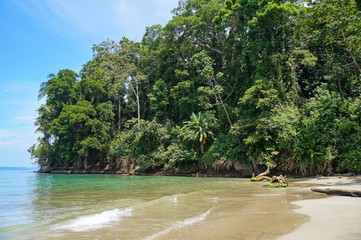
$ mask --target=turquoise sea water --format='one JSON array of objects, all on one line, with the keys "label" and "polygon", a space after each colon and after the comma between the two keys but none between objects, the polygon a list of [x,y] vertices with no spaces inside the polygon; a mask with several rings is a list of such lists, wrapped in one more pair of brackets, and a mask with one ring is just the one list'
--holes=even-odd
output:
[{"label": "turquoise sea water", "polygon": [[[0,239],[194,239],[192,233],[201,236],[207,232],[215,231],[213,239],[231,239],[232,234],[238,236],[239,222],[247,219],[247,214],[260,213],[269,208],[261,201],[257,202],[258,198],[263,198],[264,191],[268,192],[269,203],[277,202],[280,197],[285,201],[284,195],[286,190],[276,190],[272,192],[268,189],[263,189],[243,179],[169,177],[151,176],[91,175],[39,174],[27,169],[0,169]],[[291,208],[280,205],[280,209],[275,208],[273,215],[280,214],[280,221],[291,216]],[[229,234],[229,237],[220,237],[216,234]],[[272,231],[276,231],[278,226],[273,226]],[[208,240],[213,238],[205,236]]]}]

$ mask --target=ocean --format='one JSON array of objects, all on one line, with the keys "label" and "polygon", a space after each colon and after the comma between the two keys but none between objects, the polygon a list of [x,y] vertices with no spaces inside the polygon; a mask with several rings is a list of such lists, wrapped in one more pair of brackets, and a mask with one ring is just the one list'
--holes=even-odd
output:
[{"label": "ocean", "polygon": [[246,179],[173,177],[155,176],[90,175],[40,174],[28,169],[0,168],[0,239],[124,239],[128,240],[135,239],[235,239],[273,239],[282,234],[290,231],[306,219],[292,211],[294,207],[290,202],[299,199],[297,188],[279,189],[272,189],[262,188],[262,183],[253,183]]}]

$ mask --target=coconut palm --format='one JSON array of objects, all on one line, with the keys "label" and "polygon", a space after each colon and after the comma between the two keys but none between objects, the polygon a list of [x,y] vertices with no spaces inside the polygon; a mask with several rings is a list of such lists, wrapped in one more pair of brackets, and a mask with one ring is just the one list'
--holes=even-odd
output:
[{"label": "coconut palm", "polygon": [[199,152],[204,155],[205,148],[206,142],[207,144],[207,139],[213,135],[212,131],[210,129],[212,124],[208,117],[200,112],[197,115],[193,113],[192,112],[191,119],[192,120],[184,122],[186,127],[193,132],[192,138],[198,141],[199,143]]}]

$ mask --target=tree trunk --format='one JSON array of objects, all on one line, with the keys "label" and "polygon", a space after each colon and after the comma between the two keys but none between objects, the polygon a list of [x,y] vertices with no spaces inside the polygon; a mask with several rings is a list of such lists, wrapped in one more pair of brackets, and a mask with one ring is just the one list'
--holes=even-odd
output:
[{"label": "tree trunk", "polygon": [[118,130],[120,133],[121,125],[121,97],[119,97],[118,104]]},{"label": "tree trunk", "polygon": [[346,47],[346,49],[349,53],[353,61],[355,66],[361,74],[361,68],[356,59],[351,50],[347,45],[346,42],[346,38],[344,30],[342,30],[342,32],[344,40]]},{"label": "tree trunk", "polygon": [[231,128],[232,126],[232,122],[231,122],[229,114],[225,106],[224,105],[223,99],[222,98],[220,94],[219,93],[215,95],[216,99],[219,98],[220,103],[227,117],[228,122],[230,126]]},{"label": "tree trunk", "polygon": [[86,169],[88,168],[88,157],[85,157],[83,164],[85,170]]},{"label": "tree trunk", "polygon": [[131,82],[128,84],[130,85],[135,97],[136,97],[137,111],[138,128],[139,128],[140,118],[141,118],[140,113],[140,106],[139,89],[138,82],[136,78],[137,77],[132,76],[133,80],[134,78],[135,84],[135,88]]},{"label": "tree trunk", "polygon": [[140,122],[140,117],[141,119],[140,112],[140,102],[139,98],[138,85],[137,86],[137,93],[136,97],[137,103],[137,111],[138,125]]},{"label": "tree trunk", "polygon": [[205,145],[203,142],[200,142],[200,152],[203,156],[204,153]]}]

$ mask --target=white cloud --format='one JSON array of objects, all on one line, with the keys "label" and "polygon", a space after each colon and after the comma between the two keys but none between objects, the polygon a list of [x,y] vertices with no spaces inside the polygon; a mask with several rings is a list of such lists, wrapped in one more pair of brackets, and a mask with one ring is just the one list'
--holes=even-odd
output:
[{"label": "white cloud", "polygon": [[17,134],[13,131],[6,129],[0,129],[0,138],[5,138],[17,136]]},{"label": "white cloud", "polygon": [[36,116],[19,116],[14,118],[14,122],[19,123],[21,123],[34,122],[36,118]]},{"label": "white cloud", "polygon": [[74,34],[97,34],[101,33],[105,23],[107,23],[112,16],[114,11],[114,4],[115,0],[102,1],[82,0],[73,1],[69,0],[30,0],[28,1],[15,1],[16,4],[28,15],[37,20],[40,24],[61,35],[64,34],[69,34],[69,37]]},{"label": "white cloud", "polygon": [[17,94],[21,92],[25,92],[29,91],[30,88],[31,90],[39,88],[40,84],[37,82],[33,81],[29,81],[23,82],[17,81],[12,79],[10,82],[10,80],[6,82],[2,82],[0,86],[0,97],[2,93],[3,94],[15,93]]},{"label": "white cloud", "polygon": [[2,147],[6,147],[11,145],[15,145],[17,143],[13,142],[0,142],[0,149]]},{"label": "white cloud", "polygon": [[39,135],[34,133],[35,129],[31,126],[23,126],[13,130],[5,129],[0,129],[0,148],[5,149],[10,149],[26,151],[29,147],[35,143],[36,143],[36,140]]},{"label": "white cloud", "polygon": [[104,40],[107,38],[120,39],[123,35],[133,40],[140,40],[145,28],[154,24],[164,24],[172,18],[171,10],[178,6],[178,0],[106,0],[102,1],[94,0],[79,0],[75,1],[69,0],[30,0],[28,1],[15,1],[16,4],[25,12],[33,18],[38,20],[44,26],[51,29],[51,31],[70,37],[74,35],[86,37],[84,34],[94,37],[98,37]]},{"label": "white cloud", "polygon": [[35,142],[15,141],[1,141],[0,144],[0,150],[17,151],[27,152],[27,151]]}]

